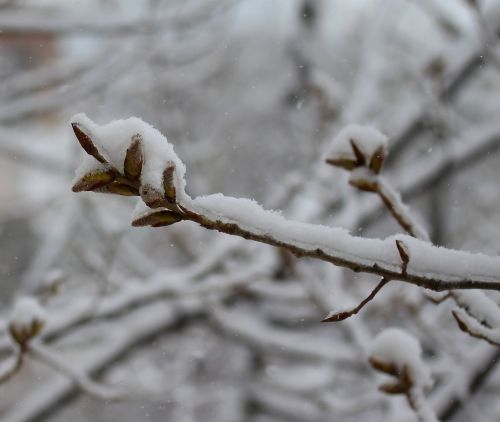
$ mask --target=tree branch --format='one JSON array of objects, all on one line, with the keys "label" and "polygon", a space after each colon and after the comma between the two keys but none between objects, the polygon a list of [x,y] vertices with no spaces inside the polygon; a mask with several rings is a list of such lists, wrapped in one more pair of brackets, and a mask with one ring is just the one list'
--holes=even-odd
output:
[{"label": "tree branch", "polygon": [[[286,249],[299,257],[309,257],[322,260],[342,267],[377,275],[392,280],[398,280],[436,291],[459,289],[473,289],[500,290],[500,258],[436,247],[426,242],[405,236],[377,239],[366,239],[351,235],[343,229],[290,221],[274,212],[265,210],[253,201],[226,197],[220,194],[191,199],[185,191],[184,166],[169,143],[161,134],[138,118],[109,123],[118,129],[126,123],[131,138],[124,137],[120,147],[127,150],[137,133],[142,134],[147,153],[144,157],[146,179],[128,180],[119,156],[106,157],[107,163],[98,163],[100,156],[95,153],[88,153],[97,159],[92,168],[87,161],[74,187],[75,191],[96,189],[92,183],[82,184],[82,180],[87,182],[93,178],[99,182],[98,191],[117,192],[111,188],[117,184],[127,183],[134,186],[134,191],[140,194],[144,203],[139,203],[133,225],[150,225],[155,227],[173,224],[181,220],[192,221],[206,228]],[[74,133],[81,142],[95,142],[95,151],[106,150],[104,143],[115,141],[102,136],[101,128],[84,115],[76,115],[72,124],[80,129]],[[407,255],[412,258],[402,268],[400,252],[397,241],[404,243]],[[101,176],[104,171],[113,174],[103,187]],[[161,153],[164,158],[151,158],[148,154]],[[372,167],[377,174],[380,169],[379,165]],[[173,168],[175,177],[165,170]],[[101,132],[100,138],[94,135]]]}]

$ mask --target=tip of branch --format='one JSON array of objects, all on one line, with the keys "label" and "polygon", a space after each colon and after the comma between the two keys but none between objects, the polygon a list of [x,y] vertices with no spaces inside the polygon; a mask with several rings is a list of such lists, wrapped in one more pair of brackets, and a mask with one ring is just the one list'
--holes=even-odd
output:
[{"label": "tip of branch", "polygon": [[344,311],[345,312],[341,312],[329,315],[320,321],[321,322],[337,322],[342,321],[348,318],[354,314],[352,312]]}]

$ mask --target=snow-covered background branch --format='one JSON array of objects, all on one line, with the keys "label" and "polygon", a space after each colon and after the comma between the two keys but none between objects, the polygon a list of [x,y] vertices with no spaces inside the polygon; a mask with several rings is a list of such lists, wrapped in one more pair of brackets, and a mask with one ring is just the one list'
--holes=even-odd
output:
[{"label": "snow-covered background branch", "polygon": [[[247,422],[308,421],[497,420],[500,414],[497,402],[500,350],[498,212],[499,106],[500,66],[497,35],[500,24],[499,2],[458,0],[384,1],[275,0],[101,1],[80,2],[0,0],[0,421],[243,421]],[[135,198],[70,191],[95,190],[139,196]],[[105,124],[136,115],[159,131],[137,120]],[[73,174],[84,156],[84,168]]]}]

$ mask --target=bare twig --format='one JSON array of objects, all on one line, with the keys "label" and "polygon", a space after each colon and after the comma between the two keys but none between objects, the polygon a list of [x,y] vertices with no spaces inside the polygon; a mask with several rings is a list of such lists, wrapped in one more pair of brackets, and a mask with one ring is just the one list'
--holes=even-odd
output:
[{"label": "bare twig", "polygon": [[13,358],[11,362],[4,363],[3,368],[0,368],[0,385],[6,382],[19,372],[23,365],[24,361],[24,356],[26,351],[24,348],[18,347]]},{"label": "bare twig", "polygon": [[349,310],[336,313],[330,315],[325,318],[320,322],[336,322],[344,320],[356,314],[368,303],[374,298],[377,294],[390,280],[386,279],[387,278],[382,278],[381,280],[368,296],[361,302],[355,307]]}]

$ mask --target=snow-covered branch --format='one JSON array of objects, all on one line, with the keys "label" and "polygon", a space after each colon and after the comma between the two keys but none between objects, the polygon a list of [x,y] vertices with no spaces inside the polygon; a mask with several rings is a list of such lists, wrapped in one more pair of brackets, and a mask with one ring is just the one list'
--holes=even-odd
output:
[{"label": "snow-covered branch", "polygon": [[96,382],[89,378],[85,372],[77,370],[74,366],[68,363],[41,344],[37,343],[32,343],[29,348],[29,355],[34,358],[44,363],[56,371],[67,377],[71,380],[83,391],[92,396],[101,400],[115,400],[126,397],[124,393]]},{"label": "snow-covered branch", "polygon": [[[84,115],[77,115],[72,120],[72,126],[79,141],[89,156],[79,169],[75,180],[74,191],[95,191],[142,197],[136,209],[133,226],[163,226],[186,220],[196,222],[203,227],[284,248],[298,256],[316,258],[350,269],[378,275],[393,280],[399,280],[437,291],[460,289],[479,289],[500,290],[500,259],[482,254],[441,248],[403,234],[383,239],[367,239],[354,236],[342,229],[296,222],[288,220],[276,212],[265,210],[252,200],[226,197],[221,194],[192,198],[185,191],[185,166],[174,152],[171,144],[155,129],[138,118],[116,121],[100,127]],[[399,245],[403,245],[408,257],[408,263],[402,258]],[[377,154],[374,150],[371,165],[378,169]],[[355,183],[364,183],[365,179],[358,179]],[[355,159],[361,161],[361,151]]]}]

